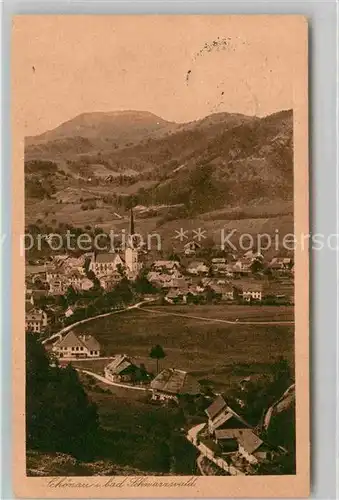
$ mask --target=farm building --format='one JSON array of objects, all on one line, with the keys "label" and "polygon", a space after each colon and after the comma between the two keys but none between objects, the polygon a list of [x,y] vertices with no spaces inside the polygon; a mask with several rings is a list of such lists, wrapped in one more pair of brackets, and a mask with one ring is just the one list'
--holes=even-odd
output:
[{"label": "farm building", "polygon": [[182,395],[187,395],[196,396],[200,394],[200,386],[193,376],[184,371],[177,369],[164,369],[158,374],[150,384],[152,392],[152,399],[161,401],[172,400],[176,401]]},{"label": "farm building", "polygon": [[222,396],[218,396],[214,402],[205,410],[205,412],[208,418],[208,427],[210,434],[214,434],[216,430],[229,429],[250,428],[250,425],[228,406],[226,402]]},{"label": "farm building", "polygon": [[132,362],[130,358],[123,354],[120,354],[115,356],[111,362],[105,367],[105,378],[113,382],[119,382],[140,383],[148,381],[150,377],[146,370],[143,366],[138,366]]}]

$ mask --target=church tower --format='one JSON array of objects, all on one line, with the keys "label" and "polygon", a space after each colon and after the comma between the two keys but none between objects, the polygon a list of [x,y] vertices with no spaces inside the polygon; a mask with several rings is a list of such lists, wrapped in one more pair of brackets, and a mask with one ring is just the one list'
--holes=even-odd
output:
[{"label": "church tower", "polygon": [[138,250],[134,248],[133,243],[133,235],[135,234],[135,230],[133,210],[131,208],[130,215],[129,231],[127,243],[125,250],[125,262],[127,274],[130,279],[136,279],[139,269]]},{"label": "church tower", "polygon": [[129,235],[132,236],[135,234],[134,223],[134,219],[133,210],[131,207],[130,212],[130,224]]}]

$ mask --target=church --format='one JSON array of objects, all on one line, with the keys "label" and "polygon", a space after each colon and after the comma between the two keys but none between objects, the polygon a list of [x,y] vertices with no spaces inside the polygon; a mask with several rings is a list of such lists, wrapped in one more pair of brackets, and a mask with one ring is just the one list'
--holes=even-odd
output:
[{"label": "church", "polygon": [[142,266],[139,260],[139,254],[138,249],[133,247],[133,237],[135,234],[134,218],[133,211],[131,208],[130,214],[129,231],[125,239],[125,244],[122,249],[121,253],[113,252],[98,253],[94,252],[90,261],[89,269],[95,273],[96,277],[100,278],[109,277],[115,277],[118,281],[121,277],[121,271],[124,270],[128,279],[131,280],[135,280]]}]

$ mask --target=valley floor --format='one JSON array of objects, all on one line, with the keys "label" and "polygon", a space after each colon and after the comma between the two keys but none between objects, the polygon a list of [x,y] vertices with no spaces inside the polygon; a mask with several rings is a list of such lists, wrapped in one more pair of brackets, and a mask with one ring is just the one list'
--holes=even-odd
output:
[{"label": "valley floor", "polygon": [[[161,368],[174,367],[190,372],[200,380],[208,381],[216,390],[225,390],[244,377],[258,373],[262,374],[269,370],[271,365],[281,356],[287,359],[293,370],[294,364],[294,308],[290,306],[207,306],[153,306],[127,311],[123,314],[99,319],[74,329],[78,333],[88,333],[94,335],[102,346],[106,356],[112,356],[117,353],[124,353],[135,358],[137,362],[144,363],[149,371],[155,373],[156,361],[149,358],[149,351],[154,344],[161,344],[167,356],[160,362]],[[102,374],[108,360],[98,360],[84,361],[78,360],[73,362],[75,366]]]}]

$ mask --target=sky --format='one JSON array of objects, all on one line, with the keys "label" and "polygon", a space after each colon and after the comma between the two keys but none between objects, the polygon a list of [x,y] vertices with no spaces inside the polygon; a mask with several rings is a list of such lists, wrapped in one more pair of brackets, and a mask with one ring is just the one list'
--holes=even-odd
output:
[{"label": "sky", "polygon": [[25,135],[35,135],[51,129],[83,112],[126,110],[143,110],[151,112],[169,121],[184,122],[195,120],[215,112],[235,112],[261,116],[293,107],[293,77],[298,46],[295,42],[301,19],[295,16],[65,16],[14,16],[12,37],[12,78],[25,130]]}]

